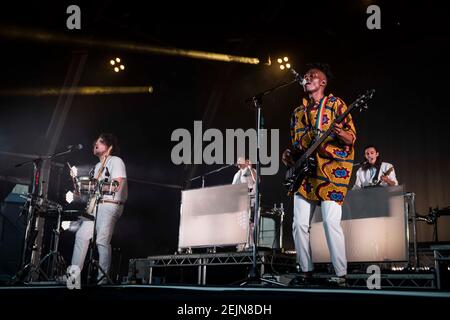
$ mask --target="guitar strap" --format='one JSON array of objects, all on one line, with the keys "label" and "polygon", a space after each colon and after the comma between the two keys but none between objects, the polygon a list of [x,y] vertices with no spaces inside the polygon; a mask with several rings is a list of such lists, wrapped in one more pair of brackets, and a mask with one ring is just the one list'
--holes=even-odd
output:
[{"label": "guitar strap", "polygon": [[325,107],[328,100],[328,96],[324,96],[319,103],[316,119],[315,128],[319,136],[322,132],[323,114],[324,114],[325,110]]},{"label": "guitar strap", "polygon": [[102,174],[102,173],[106,166],[106,163],[109,157],[109,156],[110,155],[106,156],[102,162],[100,167],[96,178],[94,178],[98,181],[100,177]]},{"label": "guitar strap", "polygon": [[320,99],[319,105],[317,108],[316,120],[314,126],[309,116],[309,113],[313,105],[314,105],[313,102],[308,103],[307,99],[303,99],[303,104],[305,108],[304,110],[306,118],[306,122],[315,134],[314,135],[315,137],[311,139],[310,144],[309,142],[308,148],[319,138],[323,131],[322,130],[322,121],[325,108],[326,104],[328,100],[328,96],[325,95],[321,100]]},{"label": "guitar strap", "polygon": [[372,183],[376,183],[378,182],[378,178],[381,168],[381,163],[380,163],[376,165],[376,172],[372,180]]}]

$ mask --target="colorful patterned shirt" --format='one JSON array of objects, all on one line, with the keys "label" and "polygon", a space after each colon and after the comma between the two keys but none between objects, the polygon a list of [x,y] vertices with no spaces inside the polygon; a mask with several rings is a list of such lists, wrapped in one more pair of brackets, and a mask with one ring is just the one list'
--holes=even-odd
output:
[{"label": "colorful patterned shirt", "polygon": [[[336,202],[342,204],[347,191],[353,167],[354,153],[354,147],[345,145],[332,133],[321,145],[315,155],[318,164],[316,174],[305,178],[297,192],[307,199],[314,201],[320,201],[331,200]],[[303,100],[303,105],[295,109],[292,115],[290,128],[291,130],[291,137],[294,154],[307,149],[314,141],[316,137],[327,130],[335,118],[344,113],[347,108],[346,104],[340,99],[330,94],[322,99],[318,105],[314,106],[312,101]],[[353,141],[356,141],[356,130],[350,113],[343,122],[343,129],[348,132],[354,137]],[[318,114],[321,114],[321,122],[318,121]]]}]

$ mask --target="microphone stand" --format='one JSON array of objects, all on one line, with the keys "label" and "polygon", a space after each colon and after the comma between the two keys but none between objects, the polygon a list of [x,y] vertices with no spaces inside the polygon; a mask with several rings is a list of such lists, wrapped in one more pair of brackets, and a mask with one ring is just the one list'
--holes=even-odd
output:
[{"label": "microphone stand", "polygon": [[208,172],[202,175],[198,176],[195,177],[188,180],[189,181],[193,181],[201,178],[202,180],[202,188],[204,188],[205,184],[205,176],[213,174],[223,170],[229,167],[234,166],[234,164],[228,164],[230,165],[226,165],[214,170]]},{"label": "microphone stand", "polygon": [[260,284],[264,282],[280,286],[286,286],[286,285],[277,281],[262,278],[259,273],[257,265],[258,251],[257,247],[258,245],[260,217],[259,218],[260,192],[260,173],[261,169],[260,166],[260,132],[262,128],[262,119],[263,97],[272,93],[279,89],[290,85],[294,83],[299,83],[303,85],[303,79],[295,70],[291,69],[291,70],[295,77],[294,80],[280,84],[246,99],[245,102],[253,102],[256,109],[256,119],[257,139],[256,162],[255,204],[254,209],[254,222],[253,239],[254,237],[252,252],[252,265],[250,271],[247,276],[247,279],[240,285],[253,284]]},{"label": "microphone stand", "polygon": [[42,157],[38,157],[34,159],[30,160],[17,164],[14,166],[15,168],[20,167],[27,164],[33,163],[34,165],[45,160],[49,160],[66,154],[70,153],[74,151],[74,149],[69,149],[61,152],[55,153],[53,155]]}]

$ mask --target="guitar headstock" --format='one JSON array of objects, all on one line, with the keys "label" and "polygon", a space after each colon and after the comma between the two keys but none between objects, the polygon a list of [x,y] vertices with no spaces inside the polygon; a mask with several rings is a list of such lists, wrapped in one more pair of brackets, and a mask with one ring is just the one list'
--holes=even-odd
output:
[{"label": "guitar headstock", "polygon": [[368,90],[363,94],[361,95],[355,100],[354,105],[355,108],[359,109],[360,112],[368,108],[367,102],[373,98],[375,91],[374,89],[370,89],[372,90]]}]

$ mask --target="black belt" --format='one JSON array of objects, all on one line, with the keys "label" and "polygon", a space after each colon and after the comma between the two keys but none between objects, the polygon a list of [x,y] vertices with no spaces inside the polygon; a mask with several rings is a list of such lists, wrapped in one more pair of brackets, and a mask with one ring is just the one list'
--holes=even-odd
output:
[{"label": "black belt", "polygon": [[119,205],[124,205],[124,202],[111,200],[100,200],[100,203],[109,203]]}]

